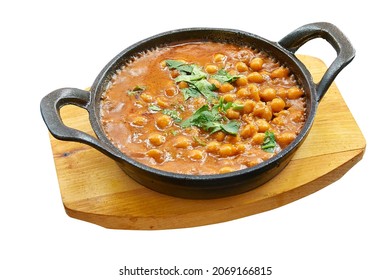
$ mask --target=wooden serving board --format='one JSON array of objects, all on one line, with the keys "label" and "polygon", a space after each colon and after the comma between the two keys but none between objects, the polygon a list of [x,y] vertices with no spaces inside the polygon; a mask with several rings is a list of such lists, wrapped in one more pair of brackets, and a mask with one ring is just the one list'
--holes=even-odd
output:
[{"label": "wooden serving board", "polygon": [[[341,177],[362,158],[365,150],[365,139],[334,83],[329,90],[321,102],[312,128],[305,142],[296,153],[287,167],[275,178],[258,188],[246,193],[230,197],[208,200],[194,200],[172,197],[155,192],[139,184],[127,176],[114,161],[89,146],[80,143],[59,141],[51,136],[51,142],[63,204],[67,214],[71,217],[100,225],[107,228],[120,229],[167,229],[197,226],[223,222],[259,213],[279,207],[311,194],[327,186]],[[61,109],[62,118],[68,126],[93,134],[86,111],[71,105]],[[308,56],[299,56],[311,72],[316,82],[321,78],[326,69],[324,63],[316,58]]]}]

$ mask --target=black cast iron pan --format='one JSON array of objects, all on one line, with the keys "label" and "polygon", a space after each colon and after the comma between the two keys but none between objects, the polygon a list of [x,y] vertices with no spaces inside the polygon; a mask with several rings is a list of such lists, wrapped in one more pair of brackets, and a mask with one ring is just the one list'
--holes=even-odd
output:
[{"label": "black cast iron pan", "polygon": [[[91,146],[113,159],[131,177],[146,187],[165,194],[181,197],[199,199],[224,197],[241,193],[260,186],[279,173],[288,163],[297,149],[305,139],[311,127],[320,101],[337,75],[355,57],[355,51],[347,37],[335,26],[329,23],[319,22],[305,25],[293,31],[278,42],[272,42],[253,34],[238,30],[214,28],[190,28],[170,31],[148,38],[129,47],[120,53],[110,61],[97,77],[89,91],[72,88],[64,88],[53,91],[43,98],[40,105],[42,116],[49,130],[56,139],[80,142]],[[303,88],[306,95],[307,120],[301,132],[293,142],[274,157],[253,167],[229,173],[217,175],[187,175],[161,171],[142,164],[126,156],[113,145],[105,135],[100,122],[100,102],[101,96],[114,73],[132,57],[143,51],[166,45],[189,41],[208,41],[225,42],[252,47],[266,52],[275,58],[290,69]],[[294,54],[302,45],[315,38],[322,38],[328,41],[337,52],[337,56],[318,84],[314,83],[311,75],[304,65]],[[59,113],[61,107],[70,104],[76,105],[88,111],[90,123],[95,133],[96,137],[64,125]]]}]

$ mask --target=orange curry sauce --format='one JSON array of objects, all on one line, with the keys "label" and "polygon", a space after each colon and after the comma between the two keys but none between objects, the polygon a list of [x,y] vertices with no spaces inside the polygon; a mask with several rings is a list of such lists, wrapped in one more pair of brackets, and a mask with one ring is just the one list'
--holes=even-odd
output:
[{"label": "orange curry sauce", "polygon": [[[305,121],[305,96],[294,76],[288,69],[266,53],[248,48],[224,43],[198,42],[164,47],[145,52],[134,58],[125,66],[118,70],[102,97],[101,106],[101,122],[108,138],[126,155],[142,163],[161,170],[186,174],[216,174],[229,172],[253,166],[272,157],[293,141],[302,128]],[[195,112],[202,107],[215,118],[209,124],[203,120],[203,125],[196,125],[201,119],[193,120]],[[194,85],[198,81],[207,86],[212,97],[202,94],[187,95],[191,86],[196,92],[198,88]],[[170,61],[191,67],[195,65],[198,72],[184,73]],[[194,81],[187,81],[183,75],[199,74],[199,70],[202,78]],[[228,81],[218,79],[218,73],[232,79]]]}]

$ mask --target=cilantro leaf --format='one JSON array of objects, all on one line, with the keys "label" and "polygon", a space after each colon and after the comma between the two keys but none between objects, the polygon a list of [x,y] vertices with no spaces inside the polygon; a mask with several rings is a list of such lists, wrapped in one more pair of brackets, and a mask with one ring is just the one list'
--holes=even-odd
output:
[{"label": "cilantro leaf", "polygon": [[152,104],[148,107],[150,111],[157,112],[162,110],[159,106],[155,104]]},{"label": "cilantro leaf", "polygon": [[211,77],[222,83],[231,83],[237,80],[240,76],[241,75],[233,75],[229,74],[226,70],[222,69],[218,71],[217,74],[216,74]]},{"label": "cilantro leaf", "polygon": [[230,108],[234,109],[232,110],[240,111],[245,107],[243,106],[245,105],[232,102],[224,102],[224,99],[221,97],[218,102],[218,104],[214,105],[216,107],[223,112],[226,113],[226,111]]},{"label": "cilantro leaf", "polygon": [[196,98],[200,96],[201,96],[201,94],[199,90],[194,87],[187,87],[189,88],[185,88],[181,89],[182,92],[184,96],[184,100],[187,100],[192,97],[192,98]]},{"label": "cilantro leaf", "polygon": [[133,89],[127,90],[127,94],[130,96],[139,94],[146,90],[146,86],[144,86],[136,85]]},{"label": "cilantro leaf", "polygon": [[275,151],[277,145],[274,133],[270,131],[266,131],[264,141],[261,147],[264,151],[269,152],[271,153]]},{"label": "cilantro leaf", "polygon": [[202,146],[206,146],[207,144],[207,143],[198,137],[197,136],[193,136],[194,141],[198,144]]},{"label": "cilantro leaf", "polygon": [[226,133],[236,135],[238,132],[240,125],[240,123],[236,121],[230,121],[226,123],[221,123],[225,119],[219,112],[218,105],[215,105],[210,109],[208,105],[204,105],[196,111],[192,116],[182,122],[181,125],[182,128],[186,128],[192,126],[196,126],[212,134],[221,130]]},{"label": "cilantro leaf", "polygon": [[181,66],[186,64],[185,62],[177,60],[165,60],[165,62],[169,69],[176,69]]},{"label": "cilantro leaf", "polygon": [[161,112],[165,115],[167,115],[171,117],[175,123],[180,123],[182,120],[177,111],[168,109],[163,109]]},{"label": "cilantro leaf", "polygon": [[[187,80],[189,87],[181,90],[184,96],[185,101],[191,97],[196,98],[202,95],[209,101],[213,101],[212,100],[217,98],[217,94],[214,91],[216,88],[214,84],[212,84],[205,79],[202,79],[197,81],[193,81]],[[177,78],[182,77],[181,75]]]},{"label": "cilantro leaf", "polygon": [[244,105],[243,104],[233,103],[232,102],[231,108],[236,111],[240,111],[244,109]]},{"label": "cilantro leaf", "polygon": [[216,86],[205,79],[202,79],[202,80],[195,82],[194,85],[199,92],[209,101],[213,101],[212,100],[217,98],[217,94],[212,90],[216,90]]},{"label": "cilantro leaf", "polygon": [[226,124],[221,124],[221,129],[226,133],[230,134],[235,135],[237,134],[240,127],[240,123],[238,121],[234,120],[232,121],[231,121]]},{"label": "cilantro leaf", "polygon": [[193,125],[202,128],[209,122],[214,120],[215,118],[209,109],[208,105],[204,105],[198,109],[192,116],[185,120],[181,123],[181,127],[185,128],[189,127]]},{"label": "cilantro leaf", "polygon": [[193,65],[185,63],[186,62],[175,60],[165,60],[166,64],[167,65],[169,69],[175,69],[179,71],[179,73],[184,74],[191,74],[193,71]]},{"label": "cilantro leaf", "polygon": [[192,68],[190,73],[186,72],[182,73],[177,77],[175,78],[175,82],[178,83],[182,81],[184,81],[190,83],[201,80],[207,78],[207,74],[206,73],[202,71],[200,67],[196,65],[187,65],[189,66],[193,67]]},{"label": "cilantro leaf", "polygon": [[149,106],[149,110],[153,112],[161,112],[162,114],[170,116],[173,120],[174,122],[179,123],[182,121],[181,117],[180,117],[178,112],[174,110],[168,109],[161,109],[158,105],[154,104],[152,104]]}]

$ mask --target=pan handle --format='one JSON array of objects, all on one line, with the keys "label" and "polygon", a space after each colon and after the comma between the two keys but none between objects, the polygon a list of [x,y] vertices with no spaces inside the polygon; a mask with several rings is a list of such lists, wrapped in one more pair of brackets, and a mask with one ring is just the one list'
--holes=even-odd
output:
[{"label": "pan handle", "polygon": [[98,139],[82,131],[66,126],[63,122],[60,113],[61,107],[68,105],[75,105],[87,110],[90,115],[90,92],[74,88],[62,88],[54,91],[45,96],[41,101],[40,108],[43,119],[52,135],[56,138],[62,140],[80,142],[91,146],[112,158],[116,156],[109,152],[105,144]]},{"label": "pan handle", "polygon": [[323,76],[320,82],[316,84],[317,90],[317,103],[321,100],[324,95],[333,81],[341,70],[351,62],[355,56],[355,50],[347,37],[333,24],[325,22],[318,22],[305,25],[293,31],[278,42],[279,45],[291,52],[294,53],[304,44],[309,41],[316,38],[322,38],[328,41],[337,52],[337,56]]}]

